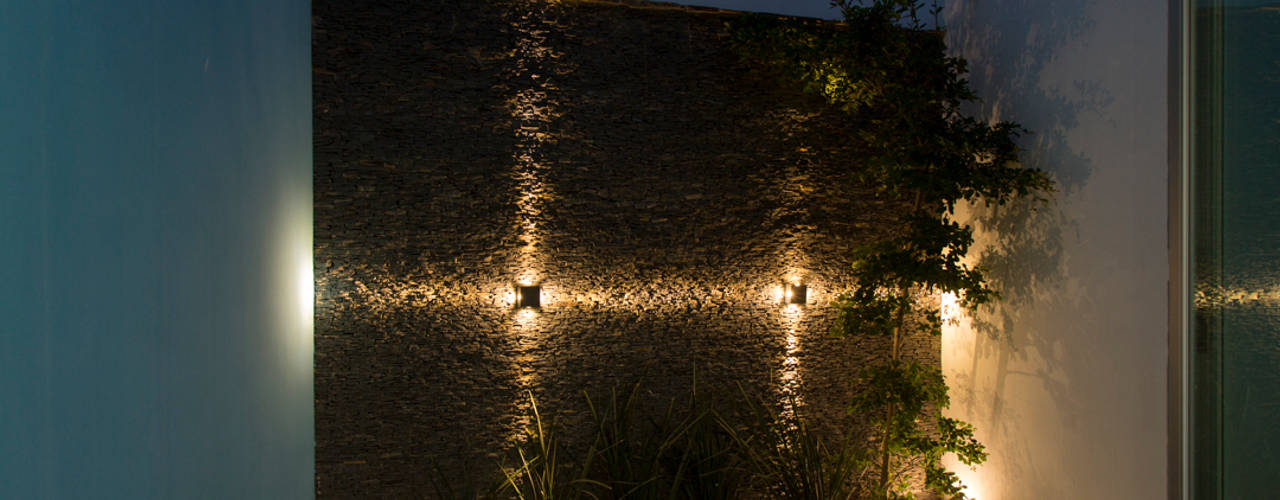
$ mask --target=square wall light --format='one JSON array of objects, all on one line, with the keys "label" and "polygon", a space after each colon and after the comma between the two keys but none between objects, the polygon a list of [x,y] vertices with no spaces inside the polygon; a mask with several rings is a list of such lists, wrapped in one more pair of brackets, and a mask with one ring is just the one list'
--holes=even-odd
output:
[{"label": "square wall light", "polygon": [[802,305],[807,302],[807,286],[802,284],[784,284],[784,303],[789,304],[797,304]]},{"label": "square wall light", "polygon": [[540,308],[541,296],[541,287],[538,285],[518,285],[516,292],[516,308]]}]

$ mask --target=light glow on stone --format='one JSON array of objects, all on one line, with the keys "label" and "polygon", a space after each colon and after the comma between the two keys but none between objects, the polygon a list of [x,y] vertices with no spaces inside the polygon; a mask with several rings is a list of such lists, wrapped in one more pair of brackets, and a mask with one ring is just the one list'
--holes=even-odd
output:
[{"label": "light glow on stone", "polygon": [[803,310],[795,304],[789,304],[782,310],[782,322],[786,332],[784,357],[778,375],[779,402],[782,409],[782,417],[794,417],[797,407],[803,404],[801,390],[801,377],[799,369],[800,361],[798,356],[799,348],[798,330],[803,314]]},{"label": "light glow on stone", "polygon": [[[538,307],[543,308],[557,300],[555,291],[539,286],[544,277],[543,217],[546,203],[556,197],[554,187],[547,182],[552,163],[547,160],[543,145],[554,140],[548,124],[560,115],[554,93],[557,89],[544,77],[551,61],[559,56],[547,43],[548,3],[540,3],[513,21],[512,28],[518,36],[507,81],[525,85],[507,100],[508,109],[513,120],[516,143],[512,156],[512,178],[516,184],[513,195],[517,211],[513,227],[519,243],[518,251],[510,265],[519,274],[516,278],[517,287],[511,287],[511,304],[517,308],[511,328],[515,341],[511,367],[522,393],[514,403],[518,415],[527,416],[530,404],[527,391],[534,391],[538,385],[537,363],[542,356],[538,350],[544,325],[539,324],[539,308],[521,307],[521,287],[538,286]],[[512,439],[520,439],[531,422],[522,416],[511,431]]]},{"label": "light glow on stone", "polygon": [[538,310],[531,308],[522,308],[517,311],[515,318],[517,325],[524,327],[525,326],[529,326],[538,314]]}]

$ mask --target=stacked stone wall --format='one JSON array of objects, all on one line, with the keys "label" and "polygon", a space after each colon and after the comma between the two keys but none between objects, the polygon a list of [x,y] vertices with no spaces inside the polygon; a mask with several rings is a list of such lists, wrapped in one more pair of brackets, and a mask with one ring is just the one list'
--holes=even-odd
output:
[{"label": "stacked stone wall", "polygon": [[[850,126],[820,100],[797,93],[739,63],[728,47],[724,27],[730,12],[639,3],[441,0],[364,2],[318,1],[314,4],[316,351],[316,494],[323,497],[431,497],[434,467],[455,483],[485,478],[527,420],[529,390],[543,411],[570,423],[587,414],[582,396],[643,380],[644,397],[659,404],[686,393],[693,376],[724,394],[740,383],[754,396],[773,397],[798,386],[807,412],[835,425],[843,420],[851,374],[886,351],[882,340],[829,338],[833,296],[850,288],[850,249],[882,232],[896,210],[854,180],[859,161]],[[536,311],[515,309],[513,287],[522,280],[542,285],[543,306]],[[776,294],[783,281],[798,279],[811,287],[807,306],[781,306]],[[916,359],[938,363],[937,339],[924,339],[908,347]]]}]

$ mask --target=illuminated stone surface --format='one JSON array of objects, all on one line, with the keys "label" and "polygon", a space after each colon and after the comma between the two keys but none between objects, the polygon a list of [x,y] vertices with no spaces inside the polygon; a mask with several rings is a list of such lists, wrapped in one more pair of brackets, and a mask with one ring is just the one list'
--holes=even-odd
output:
[{"label": "illuminated stone surface", "polygon": [[[315,80],[316,427],[317,491],[321,497],[414,497],[430,491],[430,468],[436,463],[452,478],[480,478],[524,423],[529,390],[545,412],[561,413],[562,421],[587,418],[582,391],[597,393],[645,377],[646,403],[656,407],[685,394],[696,365],[699,378],[732,396],[739,381],[753,393],[772,398],[804,386],[803,405],[829,422],[846,418],[848,375],[885,350],[875,339],[831,339],[829,299],[850,286],[851,248],[882,230],[893,209],[852,182],[857,154],[842,140],[857,133],[824,112],[822,102],[779,87],[774,78],[748,73],[725,44],[722,12],[597,3],[481,2],[477,1],[383,2],[381,10],[357,9],[350,2],[318,1],[313,4]],[[809,284],[806,308],[780,306],[781,283],[795,279]],[[515,281],[541,284],[541,308],[515,310]],[[939,343],[928,338],[908,348],[921,360],[937,363]]]}]

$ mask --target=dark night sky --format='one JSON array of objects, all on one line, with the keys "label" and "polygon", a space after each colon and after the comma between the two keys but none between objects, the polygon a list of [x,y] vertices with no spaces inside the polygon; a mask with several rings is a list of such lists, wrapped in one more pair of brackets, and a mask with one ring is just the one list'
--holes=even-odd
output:
[{"label": "dark night sky", "polygon": [[[735,10],[762,12],[799,16],[832,19],[841,19],[839,11],[830,6],[830,0],[654,0],[681,4],[714,7]],[[1226,5],[1237,6],[1257,6],[1280,5],[1280,0],[1226,0]]]}]

